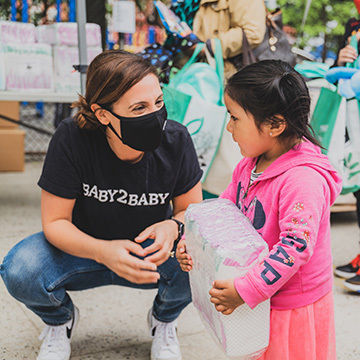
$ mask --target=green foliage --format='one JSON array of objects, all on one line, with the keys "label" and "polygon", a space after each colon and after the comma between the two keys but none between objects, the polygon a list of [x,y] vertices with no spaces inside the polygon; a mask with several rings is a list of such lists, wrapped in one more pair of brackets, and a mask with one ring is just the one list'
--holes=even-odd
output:
[{"label": "green foliage", "polygon": [[299,43],[301,48],[305,46],[310,38],[319,37],[324,38],[326,47],[337,53],[340,40],[344,33],[344,24],[352,17],[359,17],[356,8],[352,0],[312,0],[310,8],[304,28],[302,30],[302,23],[307,0],[277,0],[277,4],[281,7],[283,14],[283,22],[295,28],[300,39]]},{"label": "green foliage", "polygon": [[11,2],[10,0],[0,0],[0,19],[3,20],[8,20],[10,16]]}]

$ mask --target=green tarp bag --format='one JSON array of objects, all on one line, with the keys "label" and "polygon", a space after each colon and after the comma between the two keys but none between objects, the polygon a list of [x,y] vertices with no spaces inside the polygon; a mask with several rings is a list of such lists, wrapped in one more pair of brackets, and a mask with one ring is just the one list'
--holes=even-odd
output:
[{"label": "green tarp bag", "polygon": [[168,119],[174,120],[179,122],[186,126],[193,140],[203,174],[201,181],[205,180],[218,149],[225,125],[227,115],[227,111],[224,105],[223,96],[224,89],[223,85],[224,71],[224,67],[220,40],[216,41],[215,58],[216,70],[207,63],[200,63],[196,62],[199,54],[204,46],[204,43],[198,44],[191,58],[177,74],[171,78],[169,84],[163,86],[164,100],[168,113]]},{"label": "green tarp bag", "polygon": [[331,163],[340,174],[342,176],[343,186],[341,194],[345,194],[356,191],[360,189],[360,111],[359,102],[356,98],[347,100],[336,92],[326,88],[322,88],[312,116],[311,123],[317,137],[322,145],[326,150],[323,151],[328,157]]}]

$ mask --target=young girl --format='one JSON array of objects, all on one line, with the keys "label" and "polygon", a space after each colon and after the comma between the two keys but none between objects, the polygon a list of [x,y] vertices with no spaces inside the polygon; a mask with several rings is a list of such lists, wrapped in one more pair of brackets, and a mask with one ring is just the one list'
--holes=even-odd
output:
[{"label": "young girl", "polygon": [[[268,60],[253,64],[236,73],[228,81],[225,93],[225,103],[231,117],[227,127],[244,157],[234,171],[232,181],[220,197],[230,199],[238,206],[269,245],[270,252],[263,262],[250,270],[243,278],[216,280],[210,292],[210,300],[218,311],[226,315],[230,314],[245,302],[252,308],[271,297],[270,344],[262,359],[280,360],[329,360],[336,359],[333,299],[332,260],[330,242],[330,208],[341,190],[341,179],[321,151],[319,144],[312,135],[309,120],[310,99],[307,87],[300,75],[287,62]],[[177,257],[184,271],[189,271],[192,267],[191,257],[185,252],[185,240],[178,244]]]}]

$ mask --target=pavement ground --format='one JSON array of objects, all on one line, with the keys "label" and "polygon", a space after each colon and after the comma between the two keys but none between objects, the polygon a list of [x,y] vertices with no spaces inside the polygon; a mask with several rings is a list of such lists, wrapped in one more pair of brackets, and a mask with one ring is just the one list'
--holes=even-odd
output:
[{"label": "pavement ground", "polygon": [[[149,359],[151,340],[149,336],[146,321],[146,315],[157,290],[146,291],[112,286],[108,286],[81,292],[71,292],[71,297],[80,309],[80,321],[72,341],[72,360],[117,360],[121,359],[138,360]],[[40,204],[40,188],[36,185],[41,171],[42,161],[26,163],[25,171],[17,173],[0,173],[0,261],[15,244],[28,235],[41,231]],[[29,310],[9,295],[2,281],[0,281],[0,360],[11,360],[18,359],[35,360],[41,343],[38,339],[44,324]],[[358,324],[360,324],[360,294],[348,292],[342,285],[342,280],[335,278],[334,287],[336,334],[338,360],[360,360],[360,341]],[[183,360],[225,360],[226,358],[211,338],[201,321],[195,309],[191,303],[180,316],[178,333],[182,352]],[[332,245],[334,266],[345,264],[355,256],[359,249],[359,233],[354,212],[332,213]]]}]

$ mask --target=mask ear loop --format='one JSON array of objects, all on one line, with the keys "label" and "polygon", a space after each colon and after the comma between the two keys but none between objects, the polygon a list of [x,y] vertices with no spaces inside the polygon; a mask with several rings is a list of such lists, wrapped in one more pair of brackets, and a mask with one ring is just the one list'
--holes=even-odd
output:
[{"label": "mask ear loop", "polygon": [[125,144],[120,136],[116,131],[110,122],[109,123],[108,125],[107,125],[114,134]]},{"label": "mask ear loop", "polygon": [[[123,142],[125,144],[120,136],[116,131],[112,125],[110,121],[106,126]],[[115,115],[110,112],[110,111],[104,108],[99,108],[95,109],[94,113],[95,115],[96,111],[100,110],[104,110],[108,111],[113,115]]]}]

